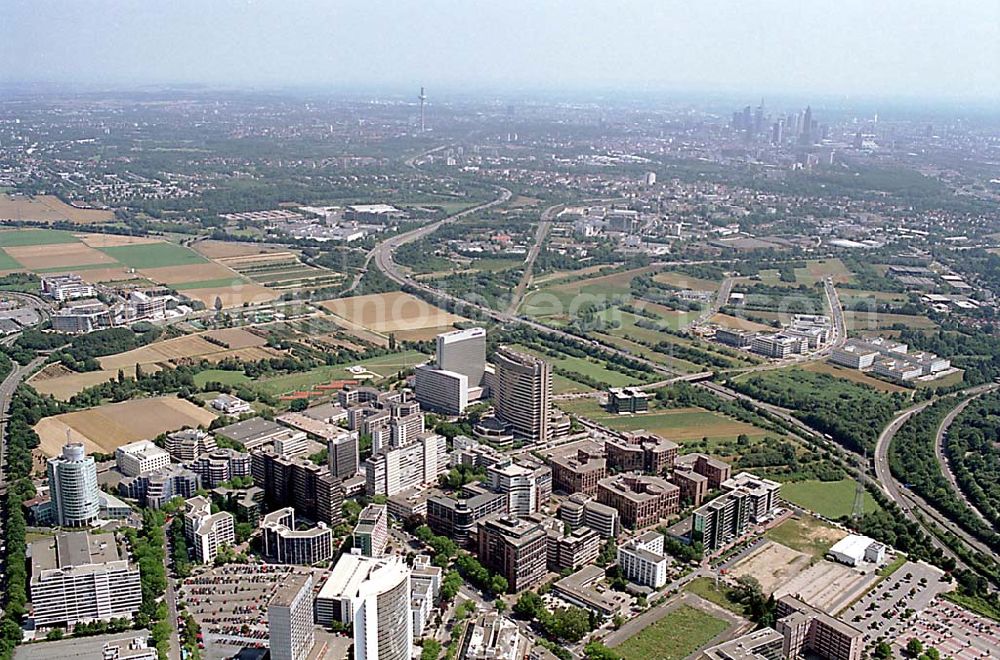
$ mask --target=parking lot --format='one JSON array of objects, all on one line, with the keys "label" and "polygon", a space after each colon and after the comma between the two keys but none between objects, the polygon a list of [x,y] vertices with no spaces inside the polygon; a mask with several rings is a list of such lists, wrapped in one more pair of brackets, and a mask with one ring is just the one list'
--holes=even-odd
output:
[{"label": "parking lot", "polygon": [[915,622],[896,641],[896,646],[900,649],[904,648],[908,640],[913,636],[921,640],[926,648],[931,646],[937,649],[942,657],[965,658],[983,658],[992,657],[1000,647],[1000,625],[943,599],[938,599],[917,616]]},{"label": "parking lot", "polygon": [[944,572],[930,565],[908,561],[842,614],[841,618],[865,632],[867,643],[881,637],[892,640],[912,630],[916,614],[928,608],[938,595],[953,588],[951,584],[941,581]]},{"label": "parking lot", "polygon": [[309,572],[309,569],[284,565],[252,564],[217,567],[185,579],[178,592],[178,600],[186,603],[187,609],[200,624],[208,658],[227,658],[236,650],[246,647],[266,647],[268,638],[267,606],[277,587],[291,574]]}]

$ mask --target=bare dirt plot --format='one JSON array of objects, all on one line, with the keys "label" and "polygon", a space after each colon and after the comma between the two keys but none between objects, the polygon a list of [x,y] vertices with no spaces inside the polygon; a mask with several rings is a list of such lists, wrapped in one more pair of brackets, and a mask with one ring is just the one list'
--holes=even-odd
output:
[{"label": "bare dirt plot", "polygon": [[169,285],[190,282],[198,282],[228,278],[233,279],[239,279],[239,275],[231,269],[213,262],[194,264],[153,268],[140,268],[142,275],[154,281]]},{"label": "bare dirt plot", "polygon": [[735,565],[731,571],[732,575],[739,576],[749,575],[756,578],[760,583],[764,593],[771,593],[808,568],[811,560],[810,556],[774,542],[767,542],[757,551]]},{"label": "bare dirt plot", "polygon": [[758,332],[774,331],[773,327],[758,323],[745,319],[721,313],[717,313],[709,319],[710,322],[725,328]]},{"label": "bare dirt plot", "polygon": [[192,247],[202,255],[211,259],[248,256],[272,253],[278,253],[287,251],[286,247],[278,245],[224,241],[206,240],[195,243]]},{"label": "bare dirt plot", "polygon": [[213,330],[205,332],[204,336],[223,343],[231,349],[238,349],[250,347],[262,346],[268,343],[266,339],[244,329],[240,328]]},{"label": "bare dirt plot", "polygon": [[201,357],[206,360],[213,363],[221,361],[228,358],[233,358],[245,361],[256,361],[282,356],[281,352],[277,350],[261,346],[257,347],[248,347],[224,351],[207,355]]},{"label": "bare dirt plot", "polygon": [[106,370],[116,370],[120,368],[134,368],[134,364],[146,364],[171,361],[177,359],[197,357],[224,351],[225,348],[212,343],[197,335],[188,335],[153,343],[127,352],[100,358],[101,367]]},{"label": "bare dirt plot", "polygon": [[396,336],[399,341],[426,341],[434,339],[439,334],[453,330],[455,326],[436,327],[426,328],[396,332]]},{"label": "bare dirt plot", "polygon": [[28,269],[36,270],[97,264],[113,264],[117,263],[113,258],[99,251],[80,243],[64,243],[59,244],[7,247],[5,251]]},{"label": "bare dirt plot", "polygon": [[189,427],[208,425],[216,415],[183,399],[172,397],[157,397],[104,405],[89,410],[67,413],[43,419],[33,428],[41,439],[40,448],[46,456],[55,456],[66,442],[68,430],[70,440],[84,442],[87,452],[111,453],[122,444],[142,439],[151,439],[162,433]]},{"label": "bare dirt plot", "polygon": [[156,243],[164,242],[162,238],[108,234],[92,234],[79,234],[77,235],[87,246],[98,249],[103,248]]},{"label": "bare dirt plot", "polygon": [[245,304],[261,304],[270,302],[280,297],[281,293],[255,284],[242,284],[237,286],[201,288],[184,290],[182,294],[189,298],[200,301],[210,308],[214,307],[217,298],[221,299],[223,308],[241,307]]},{"label": "bare dirt plot", "polygon": [[70,268],[63,271],[52,271],[48,273],[53,275],[57,274],[72,273],[80,275],[83,280],[93,284],[111,282],[116,282],[136,279],[140,277],[135,271],[122,266],[117,267],[99,268],[89,268],[85,270],[78,270]]},{"label": "bare dirt plot", "polygon": [[94,209],[79,209],[64,203],[55,196],[43,195],[32,197],[18,195],[12,196],[4,194],[0,196],[0,219],[15,220],[33,220],[45,222],[52,222],[64,220],[81,224],[88,224],[108,222],[114,219],[114,212]]},{"label": "bare dirt plot", "polygon": [[349,323],[383,334],[391,332],[408,331],[448,326],[465,319],[434,306],[410,294],[399,292],[393,292],[323,301],[322,306]]}]

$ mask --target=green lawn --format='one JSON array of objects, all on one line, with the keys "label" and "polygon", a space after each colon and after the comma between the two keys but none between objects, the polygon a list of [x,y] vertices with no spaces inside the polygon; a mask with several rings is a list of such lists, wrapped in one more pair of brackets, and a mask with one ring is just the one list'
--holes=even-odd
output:
[{"label": "green lawn", "polygon": [[134,268],[152,268],[206,263],[207,260],[188,248],[169,242],[153,243],[101,248],[101,250],[121,263]]},{"label": "green lawn", "polygon": [[[782,484],[781,494],[783,498],[804,508],[831,519],[836,519],[842,516],[849,516],[852,512],[856,486],[856,481],[849,479],[844,479],[839,481],[825,482],[811,480]],[[880,508],[870,493],[865,492],[864,506],[866,511],[875,511]]]},{"label": "green lawn", "polygon": [[659,409],[653,408],[650,412],[636,415],[619,415],[607,412],[594,399],[579,399],[556,402],[558,406],[566,412],[585,417],[616,430],[631,431],[642,429],[679,443],[696,442],[707,436],[710,440],[732,440],[742,433],[752,438],[760,437],[766,434],[764,430],[718,413],[695,407],[672,409]]},{"label": "green lawn", "polygon": [[726,586],[721,583],[718,589],[714,579],[707,577],[699,577],[688,583],[684,588],[685,590],[695,594],[706,600],[740,615],[744,615],[744,608],[740,603],[730,600]]},{"label": "green lawn", "polygon": [[682,605],[653,624],[645,628],[636,635],[628,639],[614,650],[625,660],[680,660],[690,655],[726,630],[728,626],[726,622],[703,611],[686,605]]},{"label": "green lawn", "polygon": [[6,271],[7,270],[26,270],[23,266],[7,253],[0,249],[0,270]]},{"label": "green lawn", "polygon": [[199,387],[204,387],[207,382],[216,382],[228,385],[236,385],[249,382],[250,378],[241,371],[214,369],[209,369],[198,373],[193,377],[195,385]]},{"label": "green lawn", "polygon": [[268,379],[255,381],[254,388],[272,395],[280,395],[295,391],[302,391],[335,380],[356,378],[346,368],[355,364],[364,366],[383,377],[428,360],[429,356],[417,351],[407,351],[373,358],[348,365],[323,366],[306,372],[293,373]]},{"label": "green lawn", "polygon": [[72,243],[80,241],[71,233],[66,231],[49,229],[17,229],[19,230],[0,231],[0,247],[31,246],[39,245]]},{"label": "green lawn", "polygon": [[240,287],[247,284],[247,281],[240,278],[222,278],[220,279],[207,280],[188,282],[179,284],[169,285],[175,290],[180,291],[197,289],[235,287]]},{"label": "green lawn", "polygon": [[559,358],[552,358],[528,347],[517,345],[518,349],[528,353],[542,357],[551,365],[584,376],[595,379],[612,387],[620,387],[636,385],[651,381],[656,377],[650,374],[648,378],[643,378],[641,373],[637,371],[635,377],[625,373],[607,368],[603,364],[583,357],[567,356]]}]

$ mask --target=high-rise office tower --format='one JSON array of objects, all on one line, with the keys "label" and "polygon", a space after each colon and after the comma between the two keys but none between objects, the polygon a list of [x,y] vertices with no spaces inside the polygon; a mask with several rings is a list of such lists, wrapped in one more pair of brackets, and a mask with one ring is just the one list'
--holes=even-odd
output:
[{"label": "high-rise office tower", "polygon": [[268,626],[270,653],[271,660],[303,660],[309,656],[315,641],[313,617],[313,578],[308,575],[293,574],[280,585],[268,605]]},{"label": "high-rise office tower", "polygon": [[550,437],[549,427],[552,387],[551,367],[542,359],[501,346],[494,356],[496,371],[496,390],[492,395],[497,417],[510,425],[515,435],[531,441],[544,442]]},{"label": "high-rise office tower", "polygon": [[99,514],[100,504],[96,465],[92,456],[87,456],[83,443],[69,443],[64,445],[62,455],[48,459],[47,469],[54,524],[69,527],[85,527],[98,518]]},{"label": "high-rise office tower", "polygon": [[485,370],[486,354],[486,332],[484,328],[476,327],[439,334],[436,339],[436,361],[438,369],[464,374],[468,377],[468,387],[475,387],[481,384]]},{"label": "high-rise office tower", "polygon": [[338,479],[346,479],[354,476],[358,473],[360,465],[359,456],[359,435],[357,431],[346,431],[328,441],[328,459],[330,475]]},{"label": "high-rise office tower", "polygon": [[400,559],[385,562],[370,572],[353,599],[355,660],[409,660],[413,641],[413,619],[410,606],[410,570]]},{"label": "high-rise office tower", "polygon": [[813,140],[813,123],[811,106],[807,106],[804,112],[801,126],[800,141],[801,144],[806,145],[812,144]]}]

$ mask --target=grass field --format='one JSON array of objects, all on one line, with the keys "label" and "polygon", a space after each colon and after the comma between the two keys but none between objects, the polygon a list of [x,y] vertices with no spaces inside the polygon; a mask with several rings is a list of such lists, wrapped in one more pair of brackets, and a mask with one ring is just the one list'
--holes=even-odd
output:
[{"label": "grass field", "polygon": [[545,317],[572,317],[584,303],[605,301],[617,297],[628,298],[631,292],[630,281],[637,276],[650,271],[651,267],[636,269],[565,282],[557,282],[530,292],[522,303],[520,311],[528,316]]},{"label": "grass field", "polygon": [[913,329],[933,329],[938,327],[929,317],[923,316],[861,311],[848,311],[844,313],[846,327],[848,332],[857,331],[873,331],[886,328],[890,328],[897,324]]},{"label": "grass field", "polygon": [[626,660],[679,660],[688,656],[726,630],[728,626],[726,622],[703,611],[686,605],[681,605],[653,624],[647,627],[614,649]]},{"label": "grass field", "polygon": [[[253,388],[275,396],[298,391],[308,391],[317,386],[335,380],[359,378],[347,370],[348,365],[321,366],[308,372],[294,373],[254,382]],[[355,363],[382,377],[388,376],[402,369],[411,367],[428,360],[429,356],[417,351],[407,351],[372,358]]]},{"label": "grass field", "polygon": [[528,347],[517,345],[518,349],[537,356],[543,357],[550,365],[606,383],[612,387],[622,387],[642,384],[657,379],[653,374],[644,379],[640,372],[636,372],[636,376],[606,368],[603,364],[582,357],[568,356],[557,358],[550,357]]},{"label": "grass field", "polygon": [[635,415],[620,415],[608,413],[594,399],[578,399],[557,402],[558,406],[568,413],[579,415],[616,430],[631,431],[642,429],[679,443],[698,441],[705,437],[711,440],[732,440],[742,433],[752,438],[764,436],[766,432],[762,429],[701,408],[654,409],[647,413]]},{"label": "grass field", "polygon": [[66,442],[68,431],[70,440],[84,442],[87,452],[111,453],[119,446],[136,440],[153,438],[162,433],[188,427],[207,425],[217,416],[208,410],[176,397],[156,397],[103,405],[95,408],[62,414],[42,419],[34,428],[41,440],[40,449],[45,456],[55,456]]},{"label": "grass field", "polygon": [[71,232],[48,229],[16,229],[0,231],[0,247],[32,246],[40,245],[74,243],[79,241]]},{"label": "grass field", "polygon": [[796,516],[769,530],[764,534],[768,539],[792,549],[812,556],[816,558],[822,558],[835,543],[847,535],[846,532],[830,526],[816,518],[811,516]]},{"label": "grass field", "polygon": [[719,282],[711,280],[701,279],[690,276],[683,273],[669,271],[656,274],[653,279],[658,282],[682,289],[688,289],[704,291],[713,291],[717,290],[719,286]]},{"label": "grass field", "polygon": [[205,259],[190,249],[173,243],[161,242],[135,245],[128,245],[102,248],[102,251],[109,255],[119,262],[131,267],[145,269],[206,263]]},{"label": "grass field", "polygon": [[216,382],[232,386],[242,384],[250,381],[250,378],[245,375],[242,371],[238,371],[217,369],[209,369],[197,373],[194,377],[194,382],[197,387],[204,387],[207,382]]},{"label": "grass field", "polygon": [[195,289],[221,288],[234,287],[240,287],[244,286],[248,283],[240,278],[221,278],[223,279],[206,280],[200,281],[188,282],[172,285],[172,287],[178,291],[183,291]]},{"label": "grass field", "polygon": [[[839,481],[825,482],[810,480],[783,484],[781,491],[782,497],[788,501],[828,518],[835,519],[852,514],[856,482],[850,479],[844,479]],[[864,503],[866,512],[873,512],[880,508],[870,493],[866,491]]]},{"label": "grass field", "polygon": [[23,268],[21,264],[3,250],[0,248],[0,271],[22,270]]},{"label": "grass field", "polygon": [[881,391],[890,392],[907,391],[907,388],[880,379],[869,375],[859,370],[840,367],[826,362],[813,362],[802,366],[803,370],[819,373],[824,373],[853,382],[870,386]]},{"label": "grass field", "polygon": [[683,589],[695,594],[706,600],[742,616],[745,610],[741,604],[731,600],[728,596],[728,591],[724,584],[717,588],[714,579],[707,577],[699,577],[688,583]]}]

